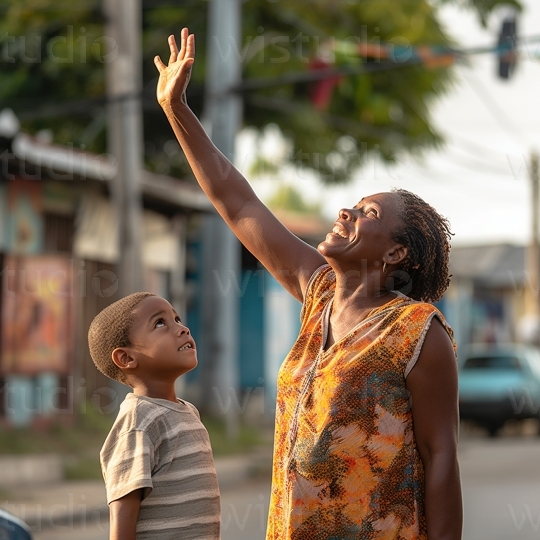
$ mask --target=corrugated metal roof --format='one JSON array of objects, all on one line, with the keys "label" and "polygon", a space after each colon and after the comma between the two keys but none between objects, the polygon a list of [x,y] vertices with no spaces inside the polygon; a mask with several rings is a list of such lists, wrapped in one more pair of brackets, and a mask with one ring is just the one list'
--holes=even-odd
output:
[{"label": "corrugated metal roof", "polygon": [[[111,182],[117,172],[116,160],[112,156],[95,154],[75,148],[49,143],[23,133],[17,133],[12,142],[13,156],[19,160],[39,166],[54,177],[65,180],[70,177],[96,180],[107,184]],[[194,210],[213,211],[212,205],[199,186],[184,180],[154,173],[143,170],[141,176],[141,188],[143,195],[177,206]]]}]

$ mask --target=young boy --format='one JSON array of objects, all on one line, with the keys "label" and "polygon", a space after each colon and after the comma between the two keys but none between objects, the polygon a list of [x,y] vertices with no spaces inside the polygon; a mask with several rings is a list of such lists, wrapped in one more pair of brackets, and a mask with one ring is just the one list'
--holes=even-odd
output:
[{"label": "young boy", "polygon": [[172,306],[164,298],[145,292],[130,295],[112,304],[97,315],[90,326],[88,338],[91,355],[98,369],[107,376],[134,388],[122,404],[117,418],[105,442],[100,455],[110,511],[110,540],[170,540],[189,539],[220,540],[220,500],[216,473],[208,434],[194,405],[175,397],[174,381],[197,365],[196,347],[188,328],[184,326]]}]

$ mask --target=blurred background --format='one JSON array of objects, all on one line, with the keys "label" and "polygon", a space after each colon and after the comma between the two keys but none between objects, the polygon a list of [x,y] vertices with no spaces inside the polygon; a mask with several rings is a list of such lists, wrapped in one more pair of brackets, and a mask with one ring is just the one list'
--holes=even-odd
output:
[{"label": "blurred background", "polygon": [[86,335],[92,318],[104,307],[135,290],[149,290],[169,299],[191,330],[198,345],[199,367],[178,381],[178,393],[198,406],[211,435],[223,494],[223,539],[264,539],[269,487],[276,374],[298,332],[300,306],[233,237],[217,216],[194,179],[155,96],[157,77],[153,56],[168,58],[167,37],[187,26],[196,35],[197,55],[186,99],[214,141],[250,181],[255,191],[296,235],[315,246],[327,235],[340,207],[353,206],[363,196],[397,187],[416,192],[450,220],[454,236],[451,256],[452,284],[438,305],[454,329],[460,365],[461,461],[465,503],[465,540],[538,538],[540,531],[537,460],[540,453],[540,299],[538,120],[537,88],[540,76],[540,4],[534,0],[318,0],[308,3],[297,0],[0,0],[0,267],[0,506],[29,523],[36,539],[107,538],[107,513],[97,454],[127,390],[101,376],[89,357]]}]

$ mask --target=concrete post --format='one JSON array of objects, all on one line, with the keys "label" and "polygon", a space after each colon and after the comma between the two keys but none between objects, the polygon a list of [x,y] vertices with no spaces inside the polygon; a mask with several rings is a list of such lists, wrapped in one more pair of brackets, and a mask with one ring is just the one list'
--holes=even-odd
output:
[{"label": "concrete post", "polygon": [[[203,256],[204,272],[202,333],[203,373],[202,382],[203,402],[207,410],[215,415],[225,415],[229,434],[232,438],[238,433],[238,411],[236,406],[239,402],[238,327],[241,275],[240,258],[240,245],[230,230],[217,214],[205,218]],[[241,40],[241,0],[210,0],[207,46],[207,66],[205,108],[202,121],[216,146],[233,162],[235,138],[240,125],[242,104],[240,96],[228,92],[241,82],[241,64],[238,52]]]},{"label": "concrete post", "polygon": [[[142,87],[142,48],[141,43],[142,11],[141,0],[104,0],[107,36],[113,40],[109,47],[112,59],[105,64],[108,103],[107,108],[107,118],[108,152],[117,160],[118,172],[112,183],[112,197],[118,225],[118,241],[119,259],[117,265],[117,273],[120,297],[143,290],[143,271],[141,250],[142,210],[142,200],[140,186],[141,173],[143,168],[143,155],[144,141],[143,136],[141,95]],[[112,386],[121,402],[129,390],[125,385],[113,381]]]}]

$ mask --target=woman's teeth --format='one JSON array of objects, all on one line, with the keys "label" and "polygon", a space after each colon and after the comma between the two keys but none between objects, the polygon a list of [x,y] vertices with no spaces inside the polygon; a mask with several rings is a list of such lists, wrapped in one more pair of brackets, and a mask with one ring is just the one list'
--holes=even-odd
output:
[{"label": "woman's teeth", "polygon": [[344,238],[347,238],[346,234],[343,231],[340,227],[336,225],[336,226],[333,227],[332,232]]}]

